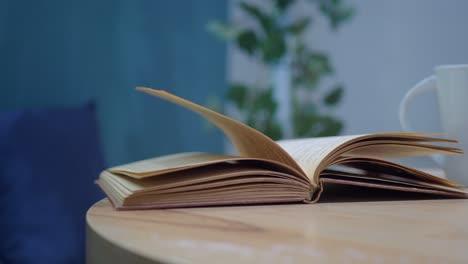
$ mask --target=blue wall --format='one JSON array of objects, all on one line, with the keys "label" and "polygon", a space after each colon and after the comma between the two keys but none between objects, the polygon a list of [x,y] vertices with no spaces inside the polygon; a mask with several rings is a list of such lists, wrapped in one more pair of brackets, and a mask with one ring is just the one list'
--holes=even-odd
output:
[{"label": "blue wall", "polygon": [[170,104],[134,91],[135,86],[144,85],[169,91],[199,103],[206,103],[209,97],[223,94],[225,86],[225,46],[206,31],[206,23],[214,19],[225,19],[227,10],[226,2],[217,0],[193,1],[90,1],[42,1],[0,0],[0,110],[70,105],[76,105],[94,99],[97,103],[101,137],[107,161],[111,165],[159,155],[182,151],[222,152],[222,137],[218,131],[208,130],[201,120],[193,114]]}]

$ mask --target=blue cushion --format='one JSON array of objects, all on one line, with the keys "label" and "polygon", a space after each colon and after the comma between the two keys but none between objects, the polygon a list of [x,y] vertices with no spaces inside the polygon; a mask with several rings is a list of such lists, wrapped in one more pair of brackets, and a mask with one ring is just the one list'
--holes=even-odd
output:
[{"label": "blue cushion", "polygon": [[85,212],[92,204],[102,198],[102,194],[94,184],[98,174],[105,166],[100,145],[94,105],[90,103],[80,107],[57,109],[46,109],[0,113],[0,220],[2,236],[0,240],[0,263],[85,263]]}]

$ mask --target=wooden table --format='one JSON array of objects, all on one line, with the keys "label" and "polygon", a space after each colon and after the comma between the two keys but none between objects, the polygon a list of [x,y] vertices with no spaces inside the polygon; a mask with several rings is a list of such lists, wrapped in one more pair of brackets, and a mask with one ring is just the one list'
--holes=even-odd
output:
[{"label": "wooden table", "polygon": [[107,200],[102,200],[89,209],[87,216],[87,255],[88,263],[152,263],[156,262],[183,263],[332,263],[340,262],[353,263],[468,263],[468,200],[434,200],[383,201],[375,202],[340,202],[320,203],[311,205],[303,204],[220,207],[141,211],[114,211]]}]

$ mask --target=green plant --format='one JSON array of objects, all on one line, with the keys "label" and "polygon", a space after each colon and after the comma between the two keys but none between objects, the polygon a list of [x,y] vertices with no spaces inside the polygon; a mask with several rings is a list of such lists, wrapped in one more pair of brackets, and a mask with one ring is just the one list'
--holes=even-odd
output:
[{"label": "green plant", "polygon": [[[294,4],[295,0],[272,0],[273,11],[267,12],[252,4],[245,2],[240,2],[240,8],[258,23],[258,29],[244,28],[237,25],[218,22],[213,22],[208,25],[210,31],[225,40],[234,42],[243,52],[261,61],[268,66],[278,64],[285,56],[290,55],[291,79],[291,116],[293,137],[331,136],[339,134],[343,128],[342,121],[331,115],[331,109],[339,103],[343,94],[343,86],[338,83],[323,91],[318,91],[319,85],[324,76],[333,76],[334,70],[326,53],[308,48],[305,44],[303,37],[306,30],[312,21],[312,17],[304,17],[289,23],[284,23],[287,19],[286,11]],[[276,115],[278,104],[273,95],[273,86],[259,87],[242,83],[232,83],[226,96],[243,114],[245,120],[241,120],[275,140],[283,137],[283,128],[277,120]],[[335,30],[352,17],[353,9],[345,4],[342,0],[311,0],[306,4],[313,5],[328,20],[330,28]],[[322,96],[317,100],[303,100],[304,97],[311,98],[311,94]]]}]

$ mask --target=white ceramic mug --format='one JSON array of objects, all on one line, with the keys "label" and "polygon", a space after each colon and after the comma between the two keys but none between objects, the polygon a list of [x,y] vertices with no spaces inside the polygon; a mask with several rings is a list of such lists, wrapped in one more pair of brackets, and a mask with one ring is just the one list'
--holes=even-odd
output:
[{"label": "white ceramic mug", "polygon": [[[447,65],[437,66],[434,70],[435,74],[421,81],[408,91],[401,102],[399,116],[402,129],[407,132],[412,132],[411,126],[407,118],[407,109],[409,104],[416,95],[431,91],[436,92],[438,101],[440,118],[444,136],[459,140],[461,148],[468,153],[468,64],[464,65]],[[439,157],[433,157],[434,161],[444,168],[447,178],[467,186],[468,184],[468,154],[461,155],[451,155],[443,158]]]}]

